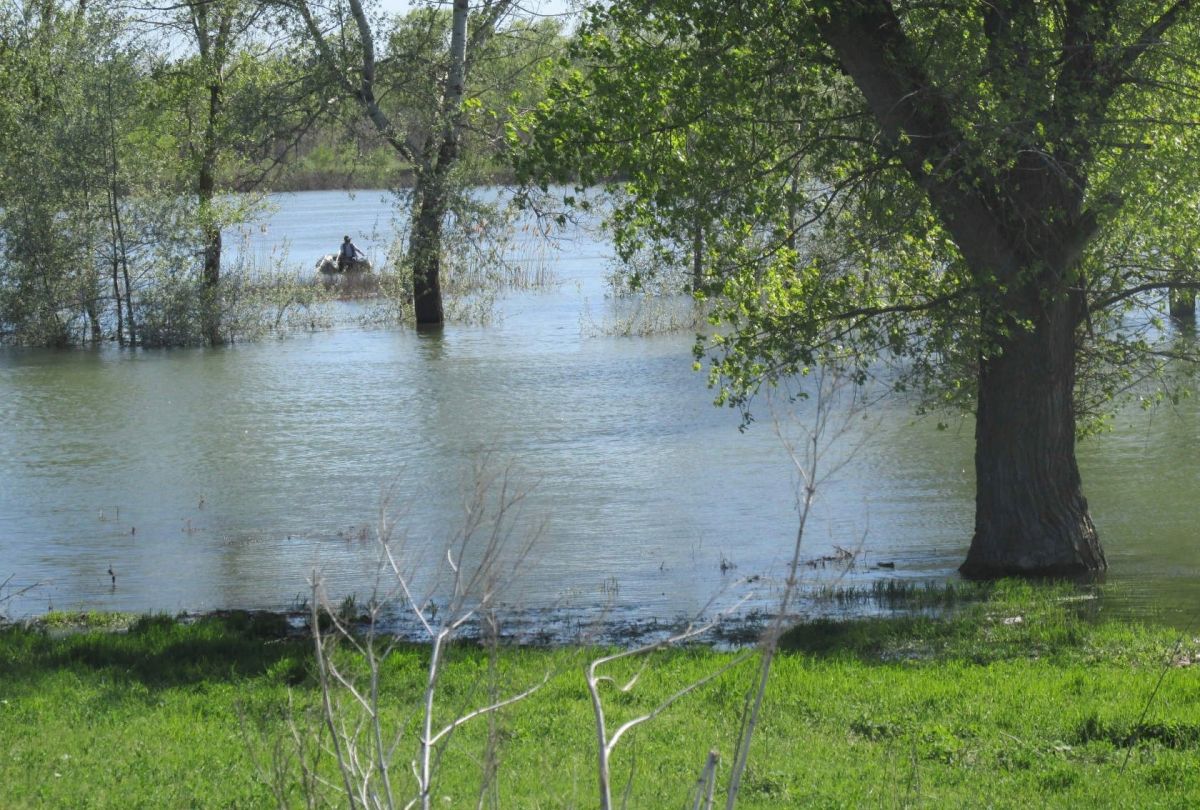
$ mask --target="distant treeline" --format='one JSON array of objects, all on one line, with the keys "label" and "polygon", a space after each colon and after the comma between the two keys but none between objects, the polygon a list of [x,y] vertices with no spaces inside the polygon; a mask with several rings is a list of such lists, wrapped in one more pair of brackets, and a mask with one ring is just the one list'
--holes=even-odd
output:
[{"label": "distant treeline", "polygon": [[[299,143],[290,158],[256,190],[276,192],[290,192],[316,190],[407,189],[413,187],[415,177],[411,165],[397,158],[392,150],[373,135],[357,135],[339,124],[321,126]],[[466,182],[472,185],[483,185],[512,182],[513,171],[504,154],[498,151],[483,165],[474,167]]]}]

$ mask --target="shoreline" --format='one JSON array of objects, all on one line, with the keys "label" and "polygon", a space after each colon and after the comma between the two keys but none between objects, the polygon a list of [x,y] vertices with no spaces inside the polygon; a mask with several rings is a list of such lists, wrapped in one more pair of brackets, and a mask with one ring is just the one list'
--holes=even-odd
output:
[{"label": "shoreline", "polygon": [[[739,807],[868,806],[898,801],[939,806],[1186,806],[1200,798],[1200,637],[1088,615],[1063,587],[1001,583],[987,600],[969,605],[955,615],[811,622],[788,631],[775,661]],[[234,611],[185,621],[167,617],[138,617],[119,632],[97,626],[70,632],[16,625],[0,629],[0,707],[8,755],[0,760],[0,782],[8,807],[254,806],[340,803],[337,770],[327,753],[313,640],[282,627],[277,616]],[[439,756],[438,795],[447,806],[473,806],[486,772],[515,806],[594,806],[596,793],[594,720],[583,671],[613,647],[493,647],[466,642],[445,646],[433,705],[439,725],[492,699],[544,684],[522,700],[461,727]],[[704,645],[687,645],[606,667],[629,691],[602,691],[612,726],[672,703],[613,750],[614,784],[628,785],[631,807],[682,805],[709,751],[720,754],[719,785],[725,781],[756,659]],[[379,647],[380,723],[396,745],[395,789],[407,798],[412,783],[408,772],[431,652],[428,645],[401,643]],[[353,645],[345,643],[334,659],[348,676],[366,675]],[[340,691],[333,692],[341,712],[354,704]]]},{"label": "shoreline", "polygon": [[[320,171],[308,172],[296,177],[263,184],[257,188],[240,190],[236,193],[297,193],[309,191],[343,191],[351,193],[374,191],[396,191],[413,189],[416,178],[411,170],[404,170],[390,176],[374,174],[362,179],[355,177],[355,172],[340,172]],[[470,179],[470,186],[507,186],[515,183],[515,176],[511,170],[501,170]]]}]

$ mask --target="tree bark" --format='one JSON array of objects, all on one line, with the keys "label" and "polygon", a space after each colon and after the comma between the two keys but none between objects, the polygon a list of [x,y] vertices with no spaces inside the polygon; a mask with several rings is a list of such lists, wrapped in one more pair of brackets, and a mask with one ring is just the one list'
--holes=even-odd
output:
[{"label": "tree bark", "polygon": [[439,177],[438,166],[417,175],[417,186],[414,192],[414,209],[410,232],[409,256],[413,277],[414,315],[418,327],[435,327],[445,322],[440,283],[441,234],[447,208],[445,181]]},{"label": "tree bark", "polygon": [[448,207],[447,184],[449,171],[459,157],[462,103],[466,71],[467,25],[470,9],[470,0],[454,0],[449,54],[449,67],[442,102],[442,130],[435,159],[429,167],[418,176],[418,206],[414,212],[410,246],[414,288],[414,315],[418,327],[440,326],[444,320],[440,280],[441,233]]},{"label": "tree bark", "polygon": [[118,345],[122,347],[126,346],[124,323],[122,294],[119,279],[119,262],[115,254],[111,260],[111,279],[113,290],[117,320],[116,325],[116,336],[118,341]]},{"label": "tree bark", "polygon": [[215,214],[212,208],[215,184],[213,176],[213,169],[206,160],[200,171],[198,198],[203,242],[203,265],[202,274],[203,304],[203,328],[205,340],[215,346],[223,342],[221,331],[220,280],[222,245],[221,229],[215,222]]},{"label": "tree bark", "polygon": [[132,291],[127,254],[123,249],[121,265],[125,292],[126,318],[126,324],[129,341],[129,345],[136,345],[137,339],[136,323],[132,303]]},{"label": "tree bark", "polygon": [[[117,138],[114,120],[110,116],[107,142],[109,162],[108,169],[109,182],[108,195],[109,209],[108,213],[112,251],[111,270],[117,321],[117,338],[120,346],[127,346],[126,335],[128,335],[128,345],[134,345],[136,337],[128,269],[128,253],[120,209],[119,169],[117,147]],[[125,295],[122,296],[119,274],[123,270]],[[109,99],[111,105],[112,97],[110,84]],[[126,313],[121,310],[124,302]]]},{"label": "tree bark", "polygon": [[460,149],[461,111],[466,69],[467,25],[470,9],[469,0],[454,0],[448,71],[442,102],[442,131],[436,143],[437,155],[418,173],[410,238],[409,259],[412,267],[414,291],[414,315],[418,327],[440,326],[445,320],[440,285],[441,234],[448,207],[447,184],[449,171],[458,159]]},{"label": "tree bark", "polygon": [[990,578],[1016,574],[1073,576],[1103,570],[1107,564],[1084,498],[1075,453],[1075,330],[1078,322],[1069,297],[1064,295],[1044,308],[1032,332],[1014,328],[1007,339],[999,341],[998,351],[980,361],[975,440],[976,501],[975,532],[961,574],[975,578]]}]

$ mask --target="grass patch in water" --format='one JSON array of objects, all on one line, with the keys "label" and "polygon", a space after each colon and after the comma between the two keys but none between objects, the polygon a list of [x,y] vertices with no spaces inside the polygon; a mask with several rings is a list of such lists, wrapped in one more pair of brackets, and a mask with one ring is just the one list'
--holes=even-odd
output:
[{"label": "grass patch in water", "polygon": [[129,613],[93,611],[52,611],[37,618],[34,625],[50,629],[76,631],[93,630],[121,630],[126,629],[138,620],[139,616]]},{"label": "grass patch in water", "polygon": [[[1105,807],[1192,806],[1200,797],[1200,666],[1187,665],[1200,655],[1200,639],[1169,630],[1091,618],[1091,604],[1071,588],[1001,583],[982,602],[965,604],[945,619],[926,616],[812,622],[790,630],[775,667],[739,806],[749,808],[876,805]],[[231,612],[184,623],[164,616],[137,619],[124,634],[92,629],[66,635],[33,626],[0,629],[0,798],[4,807],[259,807],[276,805],[275,782],[289,806],[302,805],[293,757],[277,782],[250,763],[286,762],[289,712],[305,731],[318,732],[310,641],[290,635],[285,620],[265,614]],[[592,708],[580,672],[594,649],[501,649],[494,676],[507,693],[553,675],[542,691],[496,716],[499,794],[512,807],[595,807]],[[631,780],[630,807],[681,807],[710,748],[723,753],[720,778],[725,779],[753,666],[744,663],[622,740],[614,760],[617,793]],[[678,688],[719,668],[733,654],[700,647],[657,653],[632,693],[607,692],[610,727],[652,708]],[[439,806],[476,806],[488,721],[481,718],[457,732],[446,749],[436,793]],[[428,650],[405,644],[387,661],[382,678],[386,724],[413,737]],[[443,717],[486,701],[491,669],[486,650],[466,644],[452,647],[439,700]],[[409,751],[403,742],[393,777],[406,785]],[[319,768],[337,781],[327,757]]]}]

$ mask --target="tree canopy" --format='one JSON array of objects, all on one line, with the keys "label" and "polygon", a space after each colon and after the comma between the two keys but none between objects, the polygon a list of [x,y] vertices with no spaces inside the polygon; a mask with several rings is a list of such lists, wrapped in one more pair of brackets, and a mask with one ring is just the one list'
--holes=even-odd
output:
[{"label": "tree canopy", "polygon": [[861,379],[881,373],[896,388],[914,387],[931,402],[963,407],[976,415],[976,529],[965,573],[1082,572],[1106,565],[1080,489],[1074,437],[1104,405],[1169,355],[1193,353],[1174,341],[1161,316],[1168,291],[1196,288],[1197,146],[1200,100],[1195,57],[1200,38],[1190,2],[886,2],[628,2],[593,10],[576,43],[579,68],[559,86],[532,126],[525,173],[537,179],[575,175],[582,185],[611,179],[624,195],[613,217],[618,243],[627,254],[649,242],[674,248],[705,233],[701,292],[711,298],[719,327],[711,339],[712,368],[727,401],[744,406],[761,384],[822,364],[840,364]]}]

